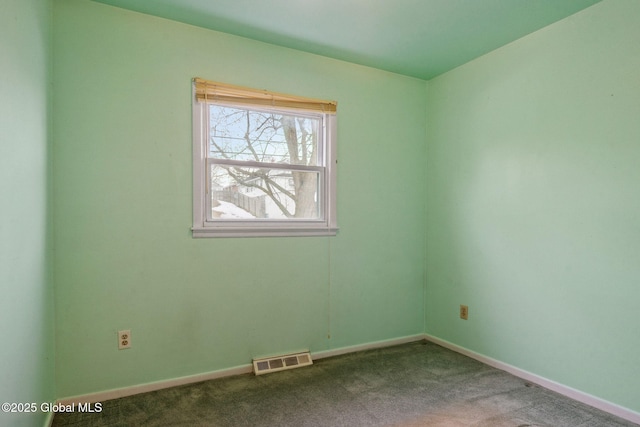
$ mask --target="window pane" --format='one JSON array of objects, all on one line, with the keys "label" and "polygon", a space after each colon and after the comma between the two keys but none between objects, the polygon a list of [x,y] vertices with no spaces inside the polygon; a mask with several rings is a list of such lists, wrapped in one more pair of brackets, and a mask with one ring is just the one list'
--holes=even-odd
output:
[{"label": "window pane", "polygon": [[318,161],[321,157],[318,151],[318,143],[321,115],[307,115],[260,111],[214,105],[209,105],[209,124],[210,130],[209,153],[210,158],[316,166],[320,165]]},{"label": "window pane", "polygon": [[285,219],[289,218],[300,219],[321,219],[318,200],[320,177],[320,173],[315,171],[294,171],[283,169],[244,167],[212,164],[210,172],[211,182],[211,219]]}]

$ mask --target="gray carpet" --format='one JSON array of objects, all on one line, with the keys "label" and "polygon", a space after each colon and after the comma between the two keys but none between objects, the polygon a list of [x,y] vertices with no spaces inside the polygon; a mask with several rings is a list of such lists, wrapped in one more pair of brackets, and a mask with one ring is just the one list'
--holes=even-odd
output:
[{"label": "gray carpet", "polygon": [[637,425],[572,400],[429,342],[417,342],[388,348],[365,351],[316,361],[313,366],[259,376],[249,374],[197,383],[103,402],[103,412],[91,414],[84,413],[56,414],[53,426],[330,426],[393,426],[402,427],[435,426],[518,427],[620,427]]}]

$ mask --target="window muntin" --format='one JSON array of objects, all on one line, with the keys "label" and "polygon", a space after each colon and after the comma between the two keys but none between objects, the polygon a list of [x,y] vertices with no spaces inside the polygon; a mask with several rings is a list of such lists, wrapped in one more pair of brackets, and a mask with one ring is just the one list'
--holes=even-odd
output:
[{"label": "window muntin", "polygon": [[194,222],[193,231],[195,237],[285,235],[334,235],[337,230],[335,215],[335,114],[296,108],[269,107],[248,103],[244,105],[236,99],[231,102],[203,99],[195,87],[194,108]]}]

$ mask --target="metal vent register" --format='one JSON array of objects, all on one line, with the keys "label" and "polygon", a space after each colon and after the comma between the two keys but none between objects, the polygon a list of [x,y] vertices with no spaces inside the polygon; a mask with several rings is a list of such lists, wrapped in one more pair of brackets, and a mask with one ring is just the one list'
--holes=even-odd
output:
[{"label": "metal vent register", "polygon": [[313,364],[311,357],[309,352],[305,352],[299,353],[256,359],[253,359],[254,373],[258,375],[306,366]]}]

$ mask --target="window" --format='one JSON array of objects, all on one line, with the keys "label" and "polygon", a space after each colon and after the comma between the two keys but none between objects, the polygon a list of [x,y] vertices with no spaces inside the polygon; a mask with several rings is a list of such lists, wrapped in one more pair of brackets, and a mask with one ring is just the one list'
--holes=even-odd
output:
[{"label": "window", "polygon": [[336,182],[336,103],[287,95],[194,79],[193,84],[193,202],[193,237],[298,236],[335,235],[337,231],[335,194]]}]

